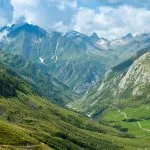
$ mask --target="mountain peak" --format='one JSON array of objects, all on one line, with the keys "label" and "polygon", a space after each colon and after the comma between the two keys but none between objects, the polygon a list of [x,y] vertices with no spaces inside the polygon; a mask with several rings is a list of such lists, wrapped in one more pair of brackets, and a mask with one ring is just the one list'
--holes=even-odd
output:
[{"label": "mountain peak", "polygon": [[91,36],[90,37],[91,40],[94,41],[98,41],[100,39],[98,35],[96,34],[98,33],[93,32]]},{"label": "mountain peak", "polygon": [[21,24],[12,24],[11,26],[7,26],[3,28],[3,30],[7,30],[8,31],[10,36],[15,35],[21,32],[21,31],[30,32],[28,33],[38,34],[40,36],[44,36],[47,32],[43,29],[36,25],[33,25],[26,22],[25,22]]},{"label": "mountain peak", "polygon": [[129,33],[121,38],[124,40],[131,40],[133,37],[132,33]]},{"label": "mountain peak", "polygon": [[95,37],[98,38],[100,37],[96,34],[98,33],[93,32],[91,35],[91,37]]},{"label": "mountain peak", "polygon": [[67,32],[65,36],[70,37],[75,37],[79,36],[84,37],[85,35],[79,32],[75,31],[69,31],[71,32]]}]

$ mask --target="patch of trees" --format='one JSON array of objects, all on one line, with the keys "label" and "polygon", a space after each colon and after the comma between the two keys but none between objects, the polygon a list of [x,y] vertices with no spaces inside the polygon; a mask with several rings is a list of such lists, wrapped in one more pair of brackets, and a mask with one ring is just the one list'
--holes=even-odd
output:
[{"label": "patch of trees", "polygon": [[15,90],[14,86],[10,84],[5,80],[0,80],[0,96],[7,97],[17,96],[16,90]]}]

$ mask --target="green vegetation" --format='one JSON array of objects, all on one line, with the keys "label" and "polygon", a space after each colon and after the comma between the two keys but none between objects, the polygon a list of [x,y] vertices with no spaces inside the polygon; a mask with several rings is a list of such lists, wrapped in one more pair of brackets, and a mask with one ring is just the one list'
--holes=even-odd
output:
[{"label": "green vegetation", "polygon": [[119,107],[111,109],[106,113],[103,116],[103,121],[108,124],[115,127],[119,126],[120,128],[124,128],[128,129],[128,133],[133,135],[137,138],[143,139],[145,142],[149,140],[150,140],[150,120],[149,115],[150,117],[150,113],[149,109],[150,105],[149,104],[147,105],[143,105],[136,107],[129,107],[118,110]]},{"label": "green vegetation", "polygon": [[[109,149],[120,149],[119,146],[101,138],[101,135],[111,132],[112,134],[116,134],[117,131],[113,130],[109,127],[104,127],[96,123],[94,123],[85,117],[81,115],[59,107],[40,97],[33,92],[30,88],[31,85],[25,83],[19,76],[12,72],[1,67],[0,72],[0,79],[6,81],[9,86],[15,89],[16,95],[10,95],[9,97],[5,97],[3,88],[6,88],[5,84],[1,84],[1,88],[3,92],[0,98],[0,145],[7,146],[5,145],[24,146],[25,149],[27,145],[28,146],[35,146],[44,143],[50,147],[57,149],[84,149],[82,148],[91,149],[96,149],[96,148],[100,149],[106,147]],[[93,134],[98,132],[99,136],[98,137]]]},{"label": "green vegetation", "polygon": [[[32,85],[25,83],[20,77],[10,70],[1,67],[1,72],[0,76],[1,80],[5,80],[9,85],[15,89],[16,95],[11,96],[7,97],[1,95],[0,100],[0,128],[3,130],[0,130],[0,146],[6,149],[25,149],[29,148],[36,149],[41,149],[45,150],[51,148],[58,150],[67,149],[87,149],[91,150],[102,149],[114,150],[121,149],[133,149],[137,147],[144,148],[149,144],[140,139],[143,143],[143,145],[139,145],[139,140],[126,133],[121,132],[113,127],[103,125],[91,120],[84,116],[75,112],[62,108],[51,103],[45,99],[40,97],[34,92],[31,89]],[[3,84],[2,87],[3,90]]]},{"label": "green vegetation", "polygon": [[[150,56],[149,49],[142,50],[133,57],[114,67],[102,78],[108,68],[124,55],[118,53],[118,59],[115,51],[108,49],[103,51],[94,43],[90,39],[90,37],[75,32],[67,34],[63,36],[59,33],[48,33],[39,27],[27,24],[13,30],[10,26],[8,37],[12,39],[9,43],[5,42],[0,44],[3,51],[0,52],[0,63],[7,68],[0,67],[0,149],[20,149],[24,150],[28,149],[43,150],[55,149],[58,150],[78,150],[82,149],[93,150],[125,150],[150,149],[150,129],[149,125],[150,121],[150,104],[149,100],[150,84],[150,70],[149,66],[150,62]],[[99,81],[101,83],[91,89],[78,101],[72,101],[81,97],[77,93],[83,94],[85,90]],[[121,46],[119,51],[126,49],[126,46]],[[65,106],[69,106],[69,108],[61,107],[54,104]],[[125,57],[129,58],[129,52]],[[62,69],[66,73],[62,75]],[[128,42],[132,46],[134,43]]]},{"label": "green vegetation", "polygon": [[149,149],[150,147],[149,143],[150,139],[150,99],[149,95],[150,91],[150,79],[149,81],[150,71],[149,67],[150,63],[150,53],[146,50],[141,51],[137,55],[117,66],[113,67],[111,71],[107,73],[101,84],[97,86],[88,92],[81,100],[74,102],[71,106],[76,108],[80,110],[88,115],[92,118],[98,121],[111,126],[123,133],[127,133],[132,138],[138,139],[139,143],[142,139],[141,145],[148,144],[147,148]]}]

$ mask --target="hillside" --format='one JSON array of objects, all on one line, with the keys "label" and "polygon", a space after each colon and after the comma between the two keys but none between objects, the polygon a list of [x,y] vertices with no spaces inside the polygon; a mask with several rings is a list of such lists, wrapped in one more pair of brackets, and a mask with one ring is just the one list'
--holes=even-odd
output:
[{"label": "hillside", "polygon": [[90,91],[80,100],[70,105],[72,107],[87,114],[91,118],[104,122],[119,129],[122,128],[127,128],[128,133],[135,135],[137,137],[143,137],[145,140],[150,137],[149,120],[150,111],[149,113],[150,99],[150,94],[150,67],[149,69],[150,62],[150,55],[149,48],[137,53],[137,55],[122,63],[112,68],[106,75],[102,82]]},{"label": "hillside", "polygon": [[149,68],[149,49],[145,49],[139,52],[134,56],[120,64],[114,67],[109,71],[106,74],[102,82],[86,93],[82,99],[81,101],[75,102],[83,112],[87,112],[95,117],[99,116],[113,101],[116,101],[122,99],[128,99],[132,98],[137,99],[144,99],[145,101],[148,100],[149,78],[149,73],[150,75]]},{"label": "hillside", "polygon": [[51,76],[51,74],[50,74],[45,71],[46,69],[46,67],[41,65],[41,64],[32,63],[31,61],[27,61],[23,58],[22,57],[17,55],[13,55],[9,53],[5,53],[1,52],[0,55],[0,62],[4,65],[12,69],[24,78],[27,82],[31,82],[32,84],[32,88],[37,91],[40,95],[46,97],[50,99],[52,99],[53,103],[55,103],[61,105],[65,105],[70,102],[80,97],[79,96],[79,95],[73,92],[72,91],[71,89],[64,84],[60,82],[56,79]]},{"label": "hillside", "polygon": [[149,146],[147,142],[140,139],[140,141],[144,144],[139,146],[138,142],[139,140],[134,138],[133,136],[123,132],[118,131],[114,128],[96,123],[82,115],[60,107],[50,103],[50,102],[43,98],[39,97],[36,93],[31,90],[31,85],[24,82],[21,77],[20,77],[9,69],[4,69],[1,65],[0,70],[0,121],[0,128],[3,130],[0,130],[0,146],[6,149],[26,149],[30,148],[35,149],[54,149],[58,150],[67,149],[73,150],[74,149],[87,149],[91,150],[102,149],[115,150],[124,149],[131,149],[135,147],[135,145],[142,148]]}]

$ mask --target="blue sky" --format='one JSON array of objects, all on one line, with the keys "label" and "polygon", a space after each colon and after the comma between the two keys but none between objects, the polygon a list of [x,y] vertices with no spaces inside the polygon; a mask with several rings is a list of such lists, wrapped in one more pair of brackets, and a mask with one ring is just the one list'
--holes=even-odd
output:
[{"label": "blue sky", "polygon": [[0,27],[18,22],[26,21],[30,23],[38,25],[48,30],[56,30],[61,32],[65,32],[73,30],[76,30],[85,34],[90,34],[95,31],[100,36],[108,38],[118,38],[130,32],[134,34],[138,34],[146,32],[150,32],[150,0],[0,0]]}]

